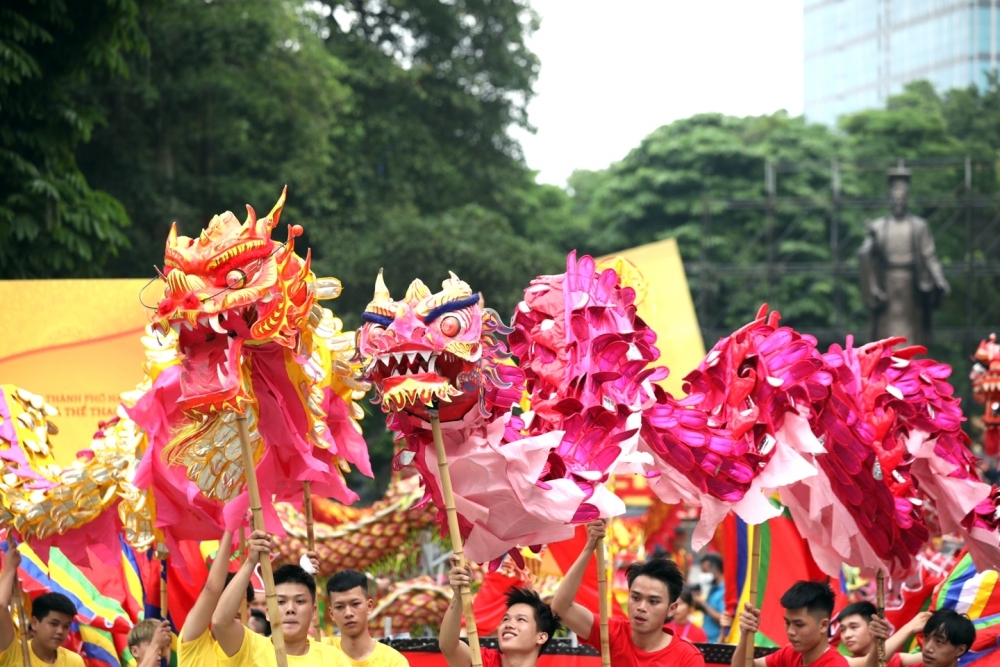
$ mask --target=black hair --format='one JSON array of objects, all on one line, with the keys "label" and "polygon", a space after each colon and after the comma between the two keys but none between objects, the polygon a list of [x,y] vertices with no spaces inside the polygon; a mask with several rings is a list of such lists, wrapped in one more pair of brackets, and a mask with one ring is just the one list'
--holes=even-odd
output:
[{"label": "black hair", "polygon": [[932,636],[947,642],[955,646],[965,646],[967,650],[971,648],[976,638],[976,632],[974,624],[968,617],[950,609],[942,609],[934,612],[923,628],[923,633],[925,638]]},{"label": "black hair", "polygon": [[669,598],[668,604],[672,603],[678,599],[684,586],[684,578],[676,564],[672,560],[665,558],[651,558],[643,562],[634,562],[629,565],[626,571],[626,575],[629,589],[631,589],[635,580],[640,576],[645,576],[662,582],[667,586]]},{"label": "black hair", "polygon": [[274,571],[273,576],[275,586],[282,584],[299,584],[305,586],[309,591],[314,602],[316,598],[316,585],[315,578],[298,565],[292,564],[285,564]]},{"label": "black hair", "polygon": [[868,624],[877,613],[877,609],[875,605],[868,601],[859,601],[847,605],[836,617],[837,622],[842,622],[847,618],[854,615],[860,616]]},{"label": "black hair", "polygon": [[250,612],[251,619],[255,619],[264,622],[264,631],[263,636],[270,637],[272,633],[270,624],[267,619],[266,614],[262,611],[258,609],[251,609]]},{"label": "black hair", "polygon": [[694,603],[693,592],[700,589],[699,585],[685,585],[678,599],[688,605],[693,607]]},{"label": "black hair", "polygon": [[540,647],[539,654],[543,652],[553,638],[560,625],[560,619],[552,610],[550,606],[541,600],[537,592],[527,588],[511,587],[506,594],[506,609],[518,604],[523,604],[532,607],[537,630],[547,634],[547,639]]},{"label": "black hair", "polygon": [[[252,583],[248,582],[247,587],[247,602],[248,604],[253,602],[255,597],[255,592]],[[226,574],[225,583],[225,588],[229,585],[235,577],[236,573],[230,572]]]},{"label": "black hair", "polygon": [[31,616],[35,619],[40,621],[45,619],[48,614],[52,612],[60,613],[68,615],[72,621],[77,613],[77,609],[73,602],[66,596],[60,593],[45,593],[34,599],[31,606]]},{"label": "black hair", "polygon": [[835,596],[829,584],[820,582],[806,581],[799,581],[791,586],[781,597],[780,604],[787,610],[805,608],[809,614],[816,618],[831,618],[835,604]]},{"label": "black hair", "polygon": [[369,581],[366,575],[356,570],[344,570],[336,573],[327,580],[326,587],[327,594],[345,592],[360,587],[366,597],[370,597],[369,592]]},{"label": "black hair", "polygon": [[702,563],[707,562],[720,572],[723,572],[723,558],[717,553],[705,553],[699,560],[699,564]]}]

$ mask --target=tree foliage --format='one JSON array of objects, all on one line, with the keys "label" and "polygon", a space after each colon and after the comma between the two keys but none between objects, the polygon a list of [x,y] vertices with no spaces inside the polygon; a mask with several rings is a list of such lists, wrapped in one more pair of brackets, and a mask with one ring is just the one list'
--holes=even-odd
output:
[{"label": "tree foliage", "polygon": [[102,191],[92,189],[76,164],[74,150],[106,119],[89,101],[88,85],[95,75],[123,76],[129,71],[123,53],[142,52],[146,44],[138,24],[139,0],[112,0],[89,2],[67,2],[63,0],[14,1],[0,6],[0,277],[14,278],[100,275],[103,265],[126,244],[122,231],[129,219],[120,202]]}]

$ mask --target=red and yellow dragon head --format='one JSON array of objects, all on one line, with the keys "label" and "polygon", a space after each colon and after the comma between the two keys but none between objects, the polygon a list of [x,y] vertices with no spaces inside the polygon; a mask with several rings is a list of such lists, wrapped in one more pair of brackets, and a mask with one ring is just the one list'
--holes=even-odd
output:
[{"label": "red and yellow dragon head", "polygon": [[242,225],[230,211],[214,217],[197,238],[179,236],[174,225],[167,239],[163,277],[166,287],[155,318],[162,328],[172,327],[178,337],[184,364],[180,402],[183,410],[195,413],[230,411],[242,412],[250,397],[240,361],[242,346],[275,343],[295,351],[303,327],[317,298],[337,297],[341,284],[333,279],[315,280],[310,272],[310,254],[303,259],[294,253],[294,239],[302,233],[301,227],[290,225],[286,244],[271,240],[271,232],[278,226],[287,188],[269,214],[260,220],[249,205],[247,218]]},{"label": "red and yellow dragon head", "polygon": [[481,297],[453,273],[443,282],[441,291],[433,293],[419,280],[413,280],[401,302],[393,300],[379,271],[373,298],[362,315],[365,323],[359,332],[358,349],[365,372],[365,378],[373,383],[385,411],[406,411],[422,419],[427,419],[427,408],[437,403],[441,421],[460,420],[477,404],[485,415],[484,390],[491,386],[507,387],[496,371],[499,360],[508,356],[505,347],[496,339],[496,334],[509,332],[494,311],[483,307]]}]

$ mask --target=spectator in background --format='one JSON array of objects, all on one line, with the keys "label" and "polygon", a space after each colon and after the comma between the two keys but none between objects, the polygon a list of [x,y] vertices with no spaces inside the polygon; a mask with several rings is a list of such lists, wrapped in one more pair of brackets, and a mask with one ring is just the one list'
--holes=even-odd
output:
[{"label": "spectator in background", "polygon": [[248,624],[249,629],[257,634],[267,637],[271,637],[271,627],[264,612],[258,609],[250,609],[250,618]]},{"label": "spectator in background", "polygon": [[704,614],[702,627],[710,643],[722,641],[721,635],[723,618],[725,614],[725,586],[723,576],[723,561],[720,555],[716,553],[707,553],[699,559],[701,591],[693,594],[693,606]]},{"label": "spectator in background", "polygon": [[672,621],[667,627],[672,630],[676,637],[682,638],[694,643],[707,643],[707,636],[703,629],[690,621],[689,615],[693,605],[693,593],[698,587],[689,585],[684,587],[672,615]]}]

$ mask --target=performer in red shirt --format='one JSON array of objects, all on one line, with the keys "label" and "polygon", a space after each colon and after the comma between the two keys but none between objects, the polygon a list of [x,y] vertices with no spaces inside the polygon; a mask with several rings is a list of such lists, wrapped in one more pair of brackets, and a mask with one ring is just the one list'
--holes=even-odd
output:
[{"label": "performer in red shirt", "polygon": [[[828,639],[828,632],[835,601],[834,593],[826,583],[799,581],[784,593],[779,601],[785,610],[784,617],[789,645],[766,657],[754,659],[754,667],[849,667],[846,658],[831,648]],[[759,628],[760,612],[748,601],[740,615],[740,639],[731,661],[731,667],[744,667],[746,654],[749,649],[750,640]]]},{"label": "performer in red shirt", "polygon": [[[971,620],[951,609],[944,609],[933,612],[923,628],[924,639],[921,653],[911,654],[890,653],[888,641],[886,645],[886,654],[889,658],[886,667],[902,667],[910,665],[921,664],[925,667],[957,667],[958,661],[974,644],[976,637],[976,628]],[[869,631],[873,640],[889,638],[890,627],[887,622],[877,617],[873,617],[869,625]],[[877,651],[873,650],[867,656],[866,667],[878,667]]]},{"label": "performer in red shirt", "polygon": [[[535,667],[538,657],[559,627],[559,620],[548,605],[541,601],[537,593],[528,589],[512,587],[507,593],[507,609],[498,628],[498,640],[499,650],[482,648],[483,667]],[[461,625],[463,612],[459,590],[461,586],[469,586],[472,580],[469,568],[457,566],[457,559],[453,555],[449,581],[454,591],[453,600],[442,620],[439,636],[439,647],[449,667],[471,667],[470,647],[460,640]]]},{"label": "performer in red shirt", "polygon": [[[609,640],[612,666],[617,667],[704,667],[704,660],[700,652],[689,642],[675,636],[673,632],[664,626],[683,588],[684,580],[675,563],[665,558],[654,558],[642,563],[634,563],[626,570],[629,587],[628,619],[609,618]],[[552,601],[552,610],[561,616],[564,624],[578,635],[583,642],[600,650],[600,624],[590,610],[573,601],[588,563],[605,531],[605,521],[596,521],[588,524],[588,540],[583,551],[564,577]]]}]

